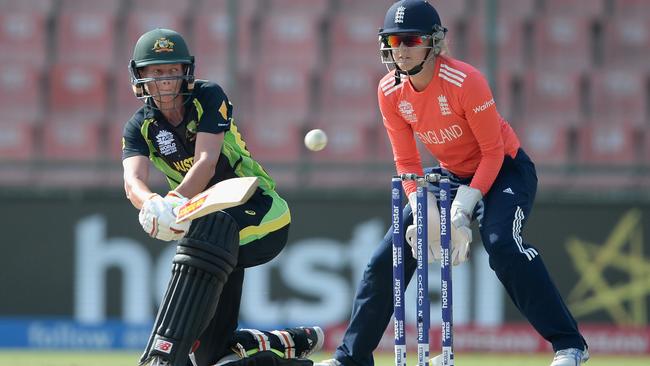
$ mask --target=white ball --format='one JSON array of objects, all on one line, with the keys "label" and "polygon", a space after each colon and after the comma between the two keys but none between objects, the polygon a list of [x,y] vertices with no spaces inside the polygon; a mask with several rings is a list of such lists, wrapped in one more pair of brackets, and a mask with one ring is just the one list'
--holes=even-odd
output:
[{"label": "white ball", "polygon": [[314,129],[305,134],[304,142],[307,148],[312,151],[319,151],[323,149],[327,144],[327,136],[323,130],[319,129]]}]

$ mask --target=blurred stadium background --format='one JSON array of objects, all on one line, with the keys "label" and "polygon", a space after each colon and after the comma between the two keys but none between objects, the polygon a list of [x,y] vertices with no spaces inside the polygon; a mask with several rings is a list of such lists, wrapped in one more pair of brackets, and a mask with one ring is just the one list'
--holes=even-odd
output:
[{"label": "blurred stadium background", "polygon": [[[298,324],[320,324],[329,331],[328,348],[335,347],[347,320],[356,283],[371,252],[388,225],[388,178],[393,173],[392,157],[376,104],[376,84],[385,71],[379,60],[376,34],[391,0],[0,0],[0,196],[5,207],[0,215],[5,262],[0,273],[0,347],[101,350],[142,348],[166,280],[172,248],[147,238],[137,224],[137,214],[122,194],[120,143],[122,125],[140,105],[130,90],[127,67],[135,41],[141,33],[156,27],[174,28],[185,36],[197,61],[197,76],[221,83],[235,105],[235,117],[254,157],[264,163],[293,207],[293,231],[286,251],[265,268],[248,271],[241,321],[249,327],[275,327]],[[453,55],[482,69],[493,87],[498,109],[512,125],[538,166],[540,185],[538,204],[527,230],[528,238],[541,249],[560,289],[585,330],[594,353],[650,355],[650,261],[648,240],[643,234],[650,226],[650,2],[645,0],[430,0],[442,16]],[[457,345],[462,351],[541,352],[549,349],[521,319],[490,272],[481,246],[476,242],[472,264],[455,269],[455,313],[458,326]],[[302,144],[303,133],[318,126],[328,133],[331,143],[321,153],[309,153]],[[439,318],[435,274],[431,275],[432,322]],[[381,349],[389,350],[392,343],[389,330]],[[164,192],[162,176],[155,185]]]}]

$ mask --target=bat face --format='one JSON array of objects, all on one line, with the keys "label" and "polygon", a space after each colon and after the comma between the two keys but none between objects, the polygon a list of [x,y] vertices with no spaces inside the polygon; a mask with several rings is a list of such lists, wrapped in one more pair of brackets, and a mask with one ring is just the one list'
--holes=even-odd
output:
[{"label": "bat face", "polygon": [[198,194],[192,198],[185,204],[175,209],[177,218],[176,221],[178,223],[204,216],[213,212],[240,205],[246,202],[252,195],[255,191],[258,185],[258,181],[257,177],[239,177],[225,180],[218,183],[203,192]]}]

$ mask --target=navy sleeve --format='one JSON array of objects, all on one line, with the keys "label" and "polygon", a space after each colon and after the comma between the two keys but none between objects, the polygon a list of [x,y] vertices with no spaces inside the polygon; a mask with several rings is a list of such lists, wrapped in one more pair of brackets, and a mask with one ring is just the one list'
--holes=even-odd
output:
[{"label": "navy sleeve", "polygon": [[133,118],[127,122],[123,129],[122,148],[122,160],[132,156],[142,156],[149,157],[149,149],[145,140],[140,131],[140,125],[135,118]]},{"label": "navy sleeve", "polygon": [[204,132],[216,134],[224,132],[229,130],[232,120],[232,106],[223,90],[217,84],[211,83],[202,84],[202,89],[199,95],[198,100],[203,109],[203,113],[199,121],[197,132]]}]

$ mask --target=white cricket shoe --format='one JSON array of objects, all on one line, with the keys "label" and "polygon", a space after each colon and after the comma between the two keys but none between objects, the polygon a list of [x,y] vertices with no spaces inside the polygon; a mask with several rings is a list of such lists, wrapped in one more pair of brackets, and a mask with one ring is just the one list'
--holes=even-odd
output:
[{"label": "white cricket shoe", "polygon": [[578,366],[582,363],[586,362],[589,358],[588,350],[582,350],[574,348],[570,348],[566,349],[560,350],[555,353],[553,361],[550,366]]},{"label": "white cricket shoe", "polygon": [[328,359],[317,363],[314,363],[314,366],[342,366],[342,365],[338,360],[334,359]]}]

